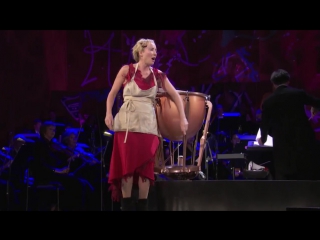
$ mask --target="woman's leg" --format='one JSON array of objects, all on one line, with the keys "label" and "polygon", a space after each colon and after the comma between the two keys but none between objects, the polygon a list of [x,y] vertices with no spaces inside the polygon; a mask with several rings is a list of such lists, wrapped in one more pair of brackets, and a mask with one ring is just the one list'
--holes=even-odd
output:
[{"label": "woman's leg", "polygon": [[122,195],[123,198],[127,198],[131,197],[133,181],[133,177],[131,176],[129,177],[123,178],[122,181],[121,185]]},{"label": "woman's leg", "polygon": [[139,196],[137,208],[138,211],[147,211],[147,207],[148,201],[147,202],[150,187],[150,183],[149,179],[139,177],[139,183],[138,181],[139,191]]},{"label": "woman's leg", "polygon": [[133,179],[132,175],[131,177],[127,177],[122,179],[121,186],[122,195],[121,206],[121,210],[124,211],[133,211],[134,209],[134,207],[131,195],[132,191]]},{"label": "woman's leg", "polygon": [[148,197],[150,185],[150,183],[149,179],[144,179],[140,177],[139,178],[139,183],[138,181],[139,191],[139,199],[147,199]]}]

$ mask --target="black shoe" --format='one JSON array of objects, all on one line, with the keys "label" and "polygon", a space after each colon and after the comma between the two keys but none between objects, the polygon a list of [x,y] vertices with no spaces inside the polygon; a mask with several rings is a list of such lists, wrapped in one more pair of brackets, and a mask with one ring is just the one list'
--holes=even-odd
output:
[{"label": "black shoe", "polygon": [[137,211],[148,211],[148,200],[146,199],[138,199],[137,206]]},{"label": "black shoe", "polygon": [[130,198],[122,198],[121,201],[121,211],[132,211],[136,210],[134,208],[133,200],[132,197],[128,197]]}]

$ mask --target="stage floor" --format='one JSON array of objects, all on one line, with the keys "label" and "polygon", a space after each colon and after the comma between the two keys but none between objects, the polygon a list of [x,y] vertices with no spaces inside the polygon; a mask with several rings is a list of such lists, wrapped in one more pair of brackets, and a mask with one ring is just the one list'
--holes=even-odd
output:
[{"label": "stage floor", "polygon": [[149,202],[149,210],[154,211],[285,211],[297,209],[309,209],[320,210],[320,181],[287,181],[265,180],[217,180],[177,181],[173,180],[171,181],[156,181],[154,186],[150,189]]}]

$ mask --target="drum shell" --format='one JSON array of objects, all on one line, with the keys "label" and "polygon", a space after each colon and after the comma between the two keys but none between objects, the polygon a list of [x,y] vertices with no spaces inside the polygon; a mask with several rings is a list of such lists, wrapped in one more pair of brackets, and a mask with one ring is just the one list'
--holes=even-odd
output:
[{"label": "drum shell", "polygon": [[[180,116],[177,107],[171,97],[166,93],[158,93],[157,96],[156,112],[159,130],[163,138],[165,138],[171,141],[183,141],[183,134],[181,130],[180,123]],[[208,96],[201,93],[194,92],[190,92],[178,91],[179,95],[183,102],[186,115],[188,122],[187,139],[194,137],[201,127],[204,122],[205,117],[206,113],[206,101],[208,98]]]}]

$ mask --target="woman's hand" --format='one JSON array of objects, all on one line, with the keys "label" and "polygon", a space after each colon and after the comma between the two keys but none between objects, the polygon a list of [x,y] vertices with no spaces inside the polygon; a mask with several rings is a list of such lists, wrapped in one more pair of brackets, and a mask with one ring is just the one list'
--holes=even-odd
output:
[{"label": "woman's hand", "polygon": [[109,129],[109,130],[113,130],[113,118],[112,114],[107,114],[105,118],[105,123]]},{"label": "woman's hand", "polygon": [[180,123],[181,131],[182,131],[184,135],[186,135],[188,128],[188,122],[186,118],[184,117],[185,118],[181,118]]}]

